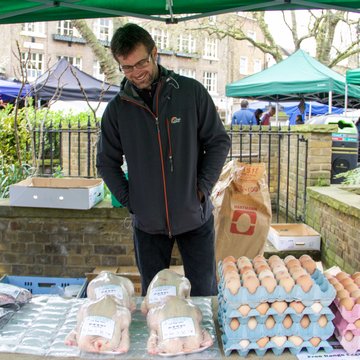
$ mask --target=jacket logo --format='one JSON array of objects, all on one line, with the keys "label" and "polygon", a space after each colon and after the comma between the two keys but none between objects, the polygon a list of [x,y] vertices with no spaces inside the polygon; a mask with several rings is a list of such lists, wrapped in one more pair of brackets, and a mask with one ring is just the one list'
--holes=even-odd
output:
[{"label": "jacket logo", "polygon": [[171,124],[181,123],[179,122],[181,122],[181,118],[179,117],[173,116],[173,118],[172,116],[170,120]]}]

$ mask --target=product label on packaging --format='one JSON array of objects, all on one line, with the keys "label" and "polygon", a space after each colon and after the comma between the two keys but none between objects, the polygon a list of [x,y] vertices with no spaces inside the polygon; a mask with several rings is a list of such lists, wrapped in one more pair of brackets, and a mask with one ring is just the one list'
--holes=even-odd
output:
[{"label": "product label on packaging", "polygon": [[149,303],[151,304],[155,303],[160,302],[167,296],[176,296],[176,286],[170,286],[166,285],[168,286],[161,286],[153,288],[150,292],[149,297]]},{"label": "product label on packaging", "polygon": [[85,318],[83,323],[80,336],[99,336],[108,339],[112,339],[115,327],[115,321],[111,319],[105,317],[99,316],[89,316]]},{"label": "product label on packaging", "polygon": [[20,290],[15,286],[8,284],[2,284],[4,283],[0,284],[0,289],[1,293],[12,297],[15,299],[17,298],[20,292]]},{"label": "product label on packaging", "polygon": [[101,298],[103,296],[108,295],[112,295],[121,300],[123,300],[123,289],[120,287],[122,286],[114,285],[106,285],[95,288],[95,294],[97,299]]},{"label": "product label on packaging", "polygon": [[168,319],[161,322],[161,327],[164,340],[181,337],[195,336],[195,328],[193,320],[191,317],[178,317],[174,318]]}]

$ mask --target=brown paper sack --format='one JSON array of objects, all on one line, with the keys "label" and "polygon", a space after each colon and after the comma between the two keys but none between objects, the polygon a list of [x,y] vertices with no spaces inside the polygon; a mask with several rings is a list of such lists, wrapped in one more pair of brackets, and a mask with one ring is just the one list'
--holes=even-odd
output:
[{"label": "brown paper sack", "polygon": [[235,257],[246,256],[253,259],[256,255],[262,254],[268,234],[271,222],[271,202],[267,182],[266,172],[264,163],[257,163],[251,164],[243,163],[237,160],[232,160],[225,165],[218,181],[213,190],[211,198],[214,205],[214,213],[216,240],[215,249],[217,262],[230,255]]}]

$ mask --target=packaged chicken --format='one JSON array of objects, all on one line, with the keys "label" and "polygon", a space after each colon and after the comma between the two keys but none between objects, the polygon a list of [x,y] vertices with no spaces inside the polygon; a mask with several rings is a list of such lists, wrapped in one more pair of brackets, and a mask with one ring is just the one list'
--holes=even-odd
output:
[{"label": "packaged chicken", "polygon": [[209,347],[213,344],[213,340],[209,333],[201,327],[202,315],[201,310],[189,300],[176,297],[169,297],[165,303],[158,307],[150,309],[147,315],[147,323],[149,328],[150,334],[147,345],[148,352],[152,355],[162,355],[166,356],[173,355],[179,355],[202,351]]},{"label": "packaged chicken", "polygon": [[9,305],[21,305],[27,303],[32,297],[32,295],[30,291],[26,289],[13,285],[4,283],[0,283],[0,306]]},{"label": "packaged chicken", "polygon": [[130,346],[129,328],[131,321],[131,314],[128,308],[120,305],[113,296],[107,295],[97,300],[88,302],[81,306],[77,315],[77,327],[69,333],[65,340],[65,344],[71,346],[76,346],[83,351],[95,353],[124,353],[128,351]]},{"label": "packaged chicken", "polygon": [[134,297],[134,286],[132,282],[128,278],[122,277],[110,272],[106,271],[101,271],[98,276],[90,282],[87,288],[87,297],[91,300],[95,300],[99,299],[104,296],[109,295],[114,296],[120,305],[124,306],[132,312],[136,309],[136,305]]}]

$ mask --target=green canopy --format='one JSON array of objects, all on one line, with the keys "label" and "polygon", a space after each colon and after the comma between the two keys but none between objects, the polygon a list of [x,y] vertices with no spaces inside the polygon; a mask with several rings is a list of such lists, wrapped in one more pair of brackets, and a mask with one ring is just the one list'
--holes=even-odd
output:
[{"label": "green canopy", "polygon": [[[331,96],[333,105],[338,106],[344,106],[345,98],[345,77],[330,69],[313,58],[301,50],[299,50],[284,60],[260,72],[244,78],[236,82],[226,85],[226,96],[230,97],[247,98],[252,98],[260,100],[275,101],[287,101],[301,99],[317,101],[324,103],[329,101],[329,96]],[[353,85],[348,85],[348,95],[349,103],[353,106],[359,106],[360,100],[360,87]]]},{"label": "green canopy", "polygon": [[[0,0],[0,24],[12,23],[29,22],[102,17],[133,16],[143,18],[150,18],[171,23],[228,12],[245,11],[313,9],[337,9],[347,11],[359,12],[360,8],[359,1],[355,0],[320,0],[314,1],[296,0],[176,0],[56,0]],[[192,14],[185,16],[177,16],[180,14]]]},{"label": "green canopy", "polygon": [[347,84],[353,84],[360,85],[360,68],[356,68],[358,69],[348,70],[346,73],[346,80]]}]

